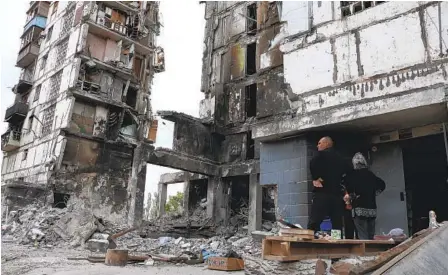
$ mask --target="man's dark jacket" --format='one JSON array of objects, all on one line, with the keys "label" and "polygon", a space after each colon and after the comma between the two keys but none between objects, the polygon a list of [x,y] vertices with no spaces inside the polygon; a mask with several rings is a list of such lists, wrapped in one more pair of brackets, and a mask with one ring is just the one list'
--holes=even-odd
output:
[{"label": "man's dark jacket", "polygon": [[350,169],[349,163],[343,158],[332,148],[329,148],[322,151],[319,151],[315,157],[313,157],[310,163],[310,170],[313,180],[316,180],[320,178],[324,181],[322,182],[323,188],[318,188],[314,187],[313,192],[320,193],[328,193],[337,195],[341,195],[343,190],[342,182],[343,180],[343,175],[347,173]]}]

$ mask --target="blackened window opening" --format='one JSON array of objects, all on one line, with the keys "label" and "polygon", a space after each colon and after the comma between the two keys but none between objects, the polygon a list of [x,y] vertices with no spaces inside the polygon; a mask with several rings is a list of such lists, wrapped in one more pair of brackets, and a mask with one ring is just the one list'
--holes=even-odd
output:
[{"label": "blackened window opening", "polygon": [[257,97],[257,87],[256,83],[251,85],[245,87],[245,106],[246,116],[247,118],[254,117],[257,115],[257,103],[256,105]]},{"label": "blackened window opening", "polygon": [[247,23],[247,32],[253,34],[257,33],[256,32],[257,26],[257,4],[255,3],[248,6],[247,7],[247,15],[246,19]]},{"label": "blackened window opening", "polygon": [[252,138],[252,134],[250,130],[247,134],[247,144],[246,159],[251,160],[249,159],[254,159],[255,155],[255,143],[253,139]]},{"label": "blackened window opening", "polygon": [[67,207],[67,203],[70,197],[70,195],[69,194],[59,193],[54,193],[54,200],[53,207],[58,208],[65,208]]},{"label": "blackened window opening", "polygon": [[247,45],[246,56],[246,73],[247,75],[251,75],[256,73],[256,43],[252,43],[252,44]]}]

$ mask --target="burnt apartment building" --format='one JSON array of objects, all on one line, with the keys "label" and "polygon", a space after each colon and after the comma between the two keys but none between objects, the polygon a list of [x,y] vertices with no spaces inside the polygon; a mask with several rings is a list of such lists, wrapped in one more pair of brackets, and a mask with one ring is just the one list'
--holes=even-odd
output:
[{"label": "burnt apartment building", "polygon": [[128,220],[132,224],[139,223],[142,218],[146,165],[142,152],[150,150],[155,139],[154,124],[150,101],[151,85],[154,74],[164,70],[163,50],[155,44],[160,27],[158,2],[132,1],[31,1],[27,13],[28,17],[21,37],[22,43],[17,59],[17,66],[23,70],[18,83],[14,88],[15,102],[6,112],[5,119],[10,127],[2,136],[3,163],[2,168],[2,201],[10,210],[38,201],[64,208],[68,200],[79,201],[97,216],[112,221]]},{"label": "burnt apartment building", "polygon": [[203,99],[200,104],[200,119],[170,111],[159,112],[164,118],[175,122],[173,150],[155,149],[149,162],[187,171],[161,177],[160,190],[162,204],[166,199],[166,184],[185,181],[188,204],[194,205],[194,199],[208,197],[207,213],[217,221],[229,221],[242,205],[249,206],[249,230],[259,229],[263,220],[271,220],[280,216],[306,227],[310,209],[312,185],[310,180],[309,161],[315,153],[318,139],[325,134],[334,138],[336,149],[349,159],[359,150],[367,157],[373,171],[385,180],[387,188],[378,198],[377,233],[387,232],[391,229],[399,227],[410,233],[427,226],[428,210],[435,210],[440,220],[448,220],[448,213],[445,202],[448,197],[447,168],[447,123],[448,2],[313,1],[281,2],[205,2],[205,29],[202,80]]}]

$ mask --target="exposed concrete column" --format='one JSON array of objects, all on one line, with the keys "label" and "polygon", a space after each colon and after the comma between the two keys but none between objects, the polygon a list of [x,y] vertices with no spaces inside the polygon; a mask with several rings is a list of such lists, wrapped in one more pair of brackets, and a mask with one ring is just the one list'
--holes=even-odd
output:
[{"label": "exposed concrete column", "polygon": [[165,214],[165,206],[167,199],[167,184],[159,183],[158,189],[159,201],[159,212],[158,210],[159,217]]},{"label": "exposed concrete column", "polygon": [[144,199],[146,179],[146,167],[147,169],[146,155],[155,148],[147,144],[141,143],[135,148],[133,157],[131,177],[127,188],[129,201],[128,207],[129,211],[128,218],[128,224],[131,226],[140,226],[143,218],[144,206]]},{"label": "exposed concrete column", "polygon": [[188,215],[189,217],[189,201],[190,185],[190,181],[186,181],[184,184],[183,195],[183,202],[184,214]]},{"label": "exposed concrete column", "polygon": [[249,179],[249,206],[248,229],[249,234],[253,231],[260,230],[262,225],[262,188],[259,182],[258,174],[250,174]]},{"label": "exposed concrete column", "polygon": [[224,186],[224,183],[220,177],[209,177],[208,181],[207,192],[207,218],[213,218],[214,222],[219,222],[223,220],[226,220],[227,216],[228,207],[228,199],[227,190]]}]

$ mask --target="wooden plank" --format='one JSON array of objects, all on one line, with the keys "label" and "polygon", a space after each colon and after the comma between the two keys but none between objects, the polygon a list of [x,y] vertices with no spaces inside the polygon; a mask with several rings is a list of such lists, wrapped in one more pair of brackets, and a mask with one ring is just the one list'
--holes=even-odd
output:
[{"label": "wooden plank", "polygon": [[272,242],[269,240],[263,239],[262,244],[262,257],[264,258],[265,255],[270,255],[272,251]]},{"label": "wooden plank", "polygon": [[281,245],[281,252],[282,256],[290,256],[291,254],[290,246],[290,242],[283,242],[279,245]]},{"label": "wooden plank", "polygon": [[281,228],[279,232],[279,233],[283,235],[283,234],[288,235],[307,235],[314,236],[314,232],[315,231],[306,229],[288,228]]},{"label": "wooden plank", "polygon": [[394,241],[386,240],[353,240],[349,239],[337,240],[325,240],[319,239],[305,240],[301,238],[297,238],[292,236],[266,236],[267,241],[268,240],[284,241],[297,242],[317,243],[328,244],[364,244],[362,243],[369,244],[395,244],[395,242]]}]

